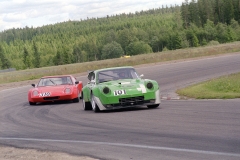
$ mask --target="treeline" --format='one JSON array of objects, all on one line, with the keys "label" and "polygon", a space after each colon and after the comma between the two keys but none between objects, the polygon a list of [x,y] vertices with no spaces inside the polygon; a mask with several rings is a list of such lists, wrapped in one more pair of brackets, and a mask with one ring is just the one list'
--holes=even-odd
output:
[{"label": "treeline", "polygon": [[191,2],[188,1],[190,0],[185,0],[181,7],[181,13],[184,27],[186,28],[190,27],[191,23],[193,23],[197,26],[200,27],[204,27],[208,20],[212,21],[216,25],[219,23],[221,23],[229,25],[233,22],[230,21],[234,20],[240,22],[240,0],[191,0]]},{"label": "treeline", "polygon": [[[134,55],[155,52],[160,52],[164,50],[173,50],[182,48],[202,46],[212,43],[225,43],[240,40],[240,34],[239,17],[236,12],[239,12],[239,8],[235,7],[236,3],[240,4],[239,0],[193,0],[189,2],[187,0],[180,6],[173,6],[169,7],[165,6],[155,9],[133,13],[107,16],[103,18],[89,18],[85,20],[71,21],[35,28],[31,27],[19,28],[7,30],[0,33],[0,68],[3,69],[11,67],[18,69],[35,68],[39,67],[75,63],[119,57],[123,55]],[[231,15],[230,21],[228,21],[226,9],[229,4],[233,4],[233,11]],[[202,5],[207,6],[208,9],[201,9]]]}]

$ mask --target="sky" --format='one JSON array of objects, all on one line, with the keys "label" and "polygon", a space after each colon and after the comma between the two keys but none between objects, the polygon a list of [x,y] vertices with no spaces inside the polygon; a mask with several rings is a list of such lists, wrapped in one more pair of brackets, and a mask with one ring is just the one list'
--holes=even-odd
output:
[{"label": "sky", "polygon": [[86,0],[0,0],[0,32],[9,29],[15,28],[34,27],[40,27],[44,25],[53,24],[64,22],[70,20],[83,20],[89,18],[97,18],[109,16],[124,13],[135,13],[136,11],[147,10],[164,6],[177,5],[181,5],[184,0],[90,0],[92,1]]}]

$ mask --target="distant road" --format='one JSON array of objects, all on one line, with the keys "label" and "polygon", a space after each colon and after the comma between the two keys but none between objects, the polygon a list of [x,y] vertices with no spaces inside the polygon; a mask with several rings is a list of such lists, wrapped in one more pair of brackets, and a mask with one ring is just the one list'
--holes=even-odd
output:
[{"label": "distant road", "polygon": [[[25,148],[33,148],[54,151],[60,151],[78,155],[83,155],[101,159],[126,160],[199,160],[205,159],[214,160],[224,159],[229,160],[240,160],[240,99],[228,100],[163,100],[159,108],[155,109],[148,109],[144,107],[115,111],[96,113],[89,111],[83,111],[82,107],[82,103],[64,103],[46,104],[34,106],[29,106],[27,100],[27,92],[31,85],[18,88],[5,90],[0,92],[0,144],[9,145]],[[171,97],[168,99],[173,99],[178,96],[174,93],[177,88],[184,87],[188,85],[223,75],[240,72],[240,53],[222,56],[157,65],[150,65],[146,67],[137,68],[138,74],[144,74],[144,78],[154,79],[157,80],[161,88],[161,97]],[[77,78],[87,84],[86,76]]]}]

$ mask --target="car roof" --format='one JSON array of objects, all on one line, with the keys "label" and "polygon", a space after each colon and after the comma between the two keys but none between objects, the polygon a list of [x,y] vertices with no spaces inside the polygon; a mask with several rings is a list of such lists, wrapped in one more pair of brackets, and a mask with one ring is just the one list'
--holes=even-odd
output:
[{"label": "car roof", "polygon": [[131,66],[124,66],[122,67],[117,67],[105,68],[96,70],[93,72],[98,72],[108,70],[114,69],[118,69],[131,68],[135,68]]},{"label": "car roof", "polygon": [[66,76],[74,77],[71,75],[57,75],[53,76],[44,76],[40,78],[49,78],[62,77],[68,77]]}]

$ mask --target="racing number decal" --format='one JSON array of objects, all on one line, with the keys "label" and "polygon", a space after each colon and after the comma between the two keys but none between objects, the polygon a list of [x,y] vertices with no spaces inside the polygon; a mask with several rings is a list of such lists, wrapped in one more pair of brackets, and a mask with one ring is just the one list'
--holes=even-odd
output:
[{"label": "racing number decal", "polygon": [[142,93],[146,93],[146,89],[144,85],[142,84],[140,84],[140,88],[137,88],[138,91],[142,91]]},{"label": "racing number decal", "polygon": [[50,92],[44,92],[46,93],[41,93],[40,92],[39,97],[46,97],[51,95],[51,93]]},{"label": "racing number decal", "polygon": [[126,91],[124,90],[115,90],[114,92],[114,96],[121,95],[127,94],[126,93]]}]

